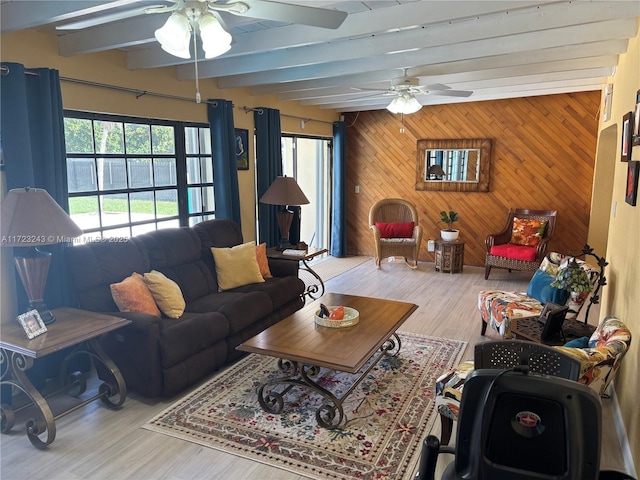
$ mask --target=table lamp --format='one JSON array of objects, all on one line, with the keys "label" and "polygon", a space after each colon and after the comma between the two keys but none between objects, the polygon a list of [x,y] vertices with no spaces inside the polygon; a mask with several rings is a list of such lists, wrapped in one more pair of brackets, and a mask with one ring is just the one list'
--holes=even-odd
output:
[{"label": "table lamp", "polygon": [[442,179],[446,174],[442,167],[438,164],[434,164],[428,168],[427,174],[428,174],[430,178],[434,177],[437,179]]},{"label": "table lamp", "polygon": [[277,250],[281,251],[291,247],[289,240],[289,233],[294,213],[287,208],[291,205],[294,206],[309,204],[310,202],[302,191],[293,177],[279,176],[273,182],[260,199],[260,202],[265,204],[278,205],[277,218],[281,238]]},{"label": "table lamp", "polygon": [[15,265],[29,300],[29,308],[37,310],[45,325],[54,322],[55,318],[46,305],[43,298],[52,254],[38,250],[38,246],[50,245],[70,241],[84,233],[45,190],[27,187],[9,191],[2,201],[1,210],[1,246],[6,247],[22,247],[14,257]]}]

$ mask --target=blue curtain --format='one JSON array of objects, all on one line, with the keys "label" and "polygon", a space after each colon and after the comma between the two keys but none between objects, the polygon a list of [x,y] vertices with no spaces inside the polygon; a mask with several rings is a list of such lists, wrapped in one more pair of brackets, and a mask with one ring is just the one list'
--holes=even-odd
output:
[{"label": "blue curtain", "polygon": [[281,123],[279,110],[260,107],[254,111],[256,166],[258,210],[258,236],[260,244],[265,241],[268,247],[274,247],[279,243],[280,235],[276,217],[277,206],[259,203],[259,200],[269,187],[275,178],[282,175]]},{"label": "blue curtain", "polygon": [[346,126],[344,122],[340,121],[333,124],[333,185],[332,218],[331,238],[330,255],[337,257],[343,257],[347,255],[346,218]]},{"label": "blue curtain", "polygon": [[215,217],[234,220],[240,225],[241,221],[239,192],[235,148],[235,134],[232,102],[221,99],[208,100],[208,116],[210,128],[214,173]]},{"label": "blue curtain", "polygon": [[[64,131],[64,120],[59,75],[58,71],[45,68],[25,69],[22,64],[2,62],[2,74],[0,78],[0,137],[5,165],[7,189],[22,188],[28,186],[45,189],[65,211],[69,212]],[[65,305],[73,305],[63,263],[63,245],[53,245],[39,248],[53,253],[44,299],[50,309]],[[24,312],[27,307],[27,298],[22,288],[18,287],[18,308]]]}]

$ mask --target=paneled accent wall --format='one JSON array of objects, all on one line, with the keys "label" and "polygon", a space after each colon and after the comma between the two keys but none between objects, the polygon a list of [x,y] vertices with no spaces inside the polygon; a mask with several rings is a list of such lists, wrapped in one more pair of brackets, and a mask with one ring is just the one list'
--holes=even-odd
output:
[{"label": "paneled accent wall", "polygon": [[[503,229],[509,207],[558,210],[556,231],[548,249],[565,253],[580,251],[587,240],[597,134],[600,91],[579,93],[423,107],[419,112],[402,117],[385,111],[372,111],[344,114],[347,128],[347,184],[348,250],[349,254],[374,255],[374,249],[371,232],[368,227],[368,212],[372,204],[381,198],[398,197],[415,203],[424,232],[420,260],[433,261],[433,254],[427,252],[427,239],[439,238],[439,211],[452,209],[458,212],[460,221],[454,226],[460,230],[460,238],[465,240],[465,265],[484,265],[486,235]],[[418,139],[449,139],[492,138],[492,152],[489,193],[416,191],[416,145]]]}]

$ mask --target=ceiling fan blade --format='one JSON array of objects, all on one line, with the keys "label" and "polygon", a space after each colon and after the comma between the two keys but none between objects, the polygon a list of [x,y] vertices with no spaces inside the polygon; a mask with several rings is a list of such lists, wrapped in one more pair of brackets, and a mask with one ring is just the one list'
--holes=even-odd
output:
[{"label": "ceiling fan blade", "polygon": [[[262,19],[279,21],[289,23],[313,26],[332,29],[337,29],[344,21],[348,14],[344,12],[336,10],[260,0],[243,0],[240,2],[231,2],[220,6],[213,2],[209,2],[209,8],[213,10],[219,9],[222,11],[227,11],[236,15]],[[244,12],[240,9],[234,9],[233,5],[244,4],[249,8]]]},{"label": "ceiling fan blade", "polygon": [[385,89],[366,88],[358,87],[350,87],[351,89],[361,91],[367,91],[383,93],[387,92],[387,90]]},{"label": "ceiling fan blade", "polygon": [[138,8],[117,12],[83,20],[73,22],[57,26],[56,25],[56,30],[75,30],[93,27],[104,24],[126,19],[145,14],[148,7],[138,7]]},{"label": "ceiling fan blade", "polygon": [[472,91],[452,90],[435,90],[426,92],[424,92],[434,95],[448,96],[459,97],[468,97],[472,95],[473,93]]},{"label": "ceiling fan blade", "polygon": [[439,90],[450,90],[451,88],[452,87],[442,84],[434,84],[430,85],[424,86],[424,90],[432,91]]}]

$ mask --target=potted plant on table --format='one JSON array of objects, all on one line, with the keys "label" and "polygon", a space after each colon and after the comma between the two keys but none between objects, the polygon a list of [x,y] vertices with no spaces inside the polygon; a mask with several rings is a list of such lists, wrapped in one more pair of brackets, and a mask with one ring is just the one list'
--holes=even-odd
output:
[{"label": "potted plant on table", "polygon": [[575,258],[571,258],[568,262],[565,268],[560,268],[554,280],[550,285],[551,287],[563,289],[569,292],[571,301],[578,305],[582,304],[592,289],[592,285],[589,277],[583,268],[576,262]]},{"label": "potted plant on table", "polygon": [[453,228],[453,223],[459,220],[458,214],[454,211],[450,210],[451,211],[441,211],[440,213],[441,217],[440,221],[447,224],[449,228],[441,230],[441,238],[446,241],[453,241],[457,239],[459,234],[459,231]]}]

